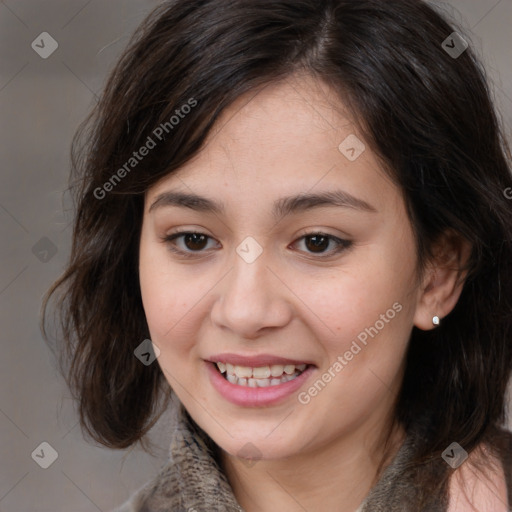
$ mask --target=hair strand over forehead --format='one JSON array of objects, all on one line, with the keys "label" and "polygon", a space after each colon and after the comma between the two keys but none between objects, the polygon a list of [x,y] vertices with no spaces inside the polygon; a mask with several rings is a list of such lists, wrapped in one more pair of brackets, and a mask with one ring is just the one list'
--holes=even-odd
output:
[{"label": "hair strand over forehead", "polygon": [[[455,29],[427,4],[417,0],[260,0],[179,0],[160,4],[141,25],[110,76],[101,99],[75,138],[72,161],[76,210],[71,257],[67,269],[45,297],[44,313],[52,296],[59,294],[58,309],[65,349],[62,362],[79,403],[82,424],[96,440],[110,447],[126,447],[143,438],[167,404],[157,397],[168,396],[158,365],[142,366],[132,352],[149,334],[138,284],[138,251],[145,191],[163,177],[175,171],[198,152],[219,115],[242,95],[301,71],[327,83],[351,110],[366,140],[402,191],[417,241],[419,270],[423,268],[434,242],[449,229],[472,245],[467,279],[457,306],[436,331],[412,330],[403,385],[396,407],[396,417],[408,430],[422,422],[429,426],[415,456],[414,464],[440,454],[454,438],[469,451],[483,440],[490,439],[504,419],[505,392],[512,365],[512,205],[502,192],[512,186],[507,149],[502,136],[483,71],[470,47],[455,60],[443,50],[441,43]],[[155,141],[155,148],[98,200],[98,192],[150,137]],[[171,128],[165,124],[193,99],[197,104]]]}]

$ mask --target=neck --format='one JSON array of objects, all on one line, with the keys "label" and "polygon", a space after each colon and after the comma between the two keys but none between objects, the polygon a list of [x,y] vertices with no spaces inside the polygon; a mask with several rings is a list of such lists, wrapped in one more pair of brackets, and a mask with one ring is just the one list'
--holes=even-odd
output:
[{"label": "neck", "polygon": [[292,512],[304,512],[304,510],[335,510],[341,512],[354,512],[379,478],[383,470],[391,461],[405,439],[405,433],[400,426],[389,427],[384,433],[371,426],[366,426],[348,435],[342,436],[325,445],[285,459],[255,461],[254,465],[248,465],[247,462],[222,451],[221,462],[237,500],[246,512],[267,512],[271,510],[284,510]]}]

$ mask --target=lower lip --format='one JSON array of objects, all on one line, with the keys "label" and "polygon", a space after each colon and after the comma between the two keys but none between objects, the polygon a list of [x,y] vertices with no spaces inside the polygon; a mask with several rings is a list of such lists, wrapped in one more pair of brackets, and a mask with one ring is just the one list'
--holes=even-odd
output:
[{"label": "lower lip", "polygon": [[239,406],[252,407],[259,407],[273,405],[277,404],[283,401],[299,389],[308,378],[314,370],[314,366],[309,366],[298,376],[292,380],[282,384],[258,388],[233,384],[226,380],[216,367],[215,363],[206,362],[208,369],[211,383],[216,390],[227,400]]}]

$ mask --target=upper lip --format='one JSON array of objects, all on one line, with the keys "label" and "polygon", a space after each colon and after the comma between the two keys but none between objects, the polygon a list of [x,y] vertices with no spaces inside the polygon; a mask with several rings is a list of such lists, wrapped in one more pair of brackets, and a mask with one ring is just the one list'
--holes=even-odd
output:
[{"label": "upper lip", "polygon": [[228,363],[234,365],[250,367],[258,367],[276,365],[298,365],[302,364],[313,365],[311,361],[292,359],[266,354],[262,354],[255,356],[247,356],[230,353],[224,353],[222,354],[213,355],[209,357],[208,361],[215,363],[219,362]]}]

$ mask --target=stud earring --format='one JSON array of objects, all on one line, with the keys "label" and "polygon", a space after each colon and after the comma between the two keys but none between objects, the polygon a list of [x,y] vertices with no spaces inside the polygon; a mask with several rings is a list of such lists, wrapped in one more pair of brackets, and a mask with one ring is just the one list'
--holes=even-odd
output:
[{"label": "stud earring", "polygon": [[436,315],[437,316],[433,316],[432,321],[433,325],[437,326],[440,325],[440,320],[438,316]]}]

